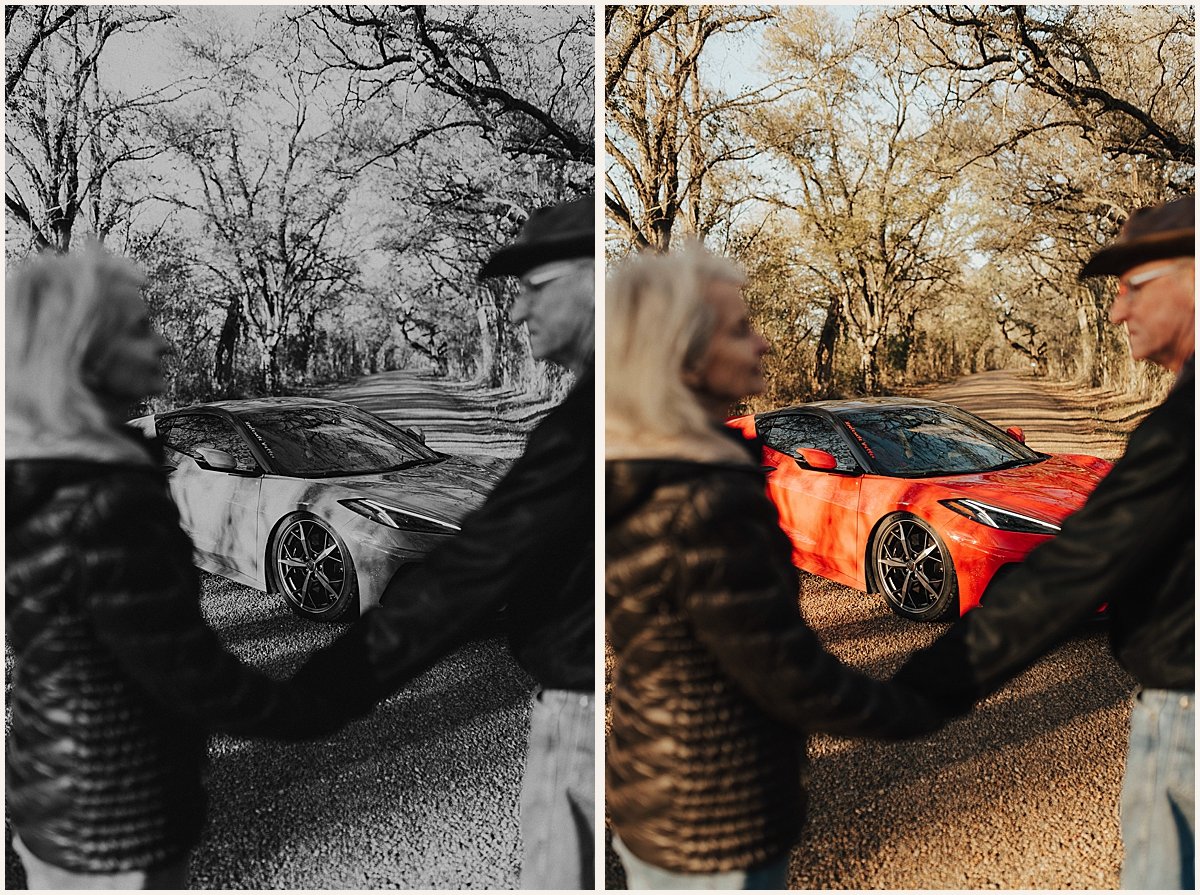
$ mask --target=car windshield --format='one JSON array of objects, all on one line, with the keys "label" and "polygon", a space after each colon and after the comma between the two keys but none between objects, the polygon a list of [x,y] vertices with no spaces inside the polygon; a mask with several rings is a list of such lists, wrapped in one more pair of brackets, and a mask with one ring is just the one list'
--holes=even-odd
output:
[{"label": "car windshield", "polygon": [[316,406],[312,407],[283,407],[244,415],[240,418],[268,456],[279,473],[300,477],[325,477],[339,475],[380,473],[440,461],[441,456],[379,418],[353,407]]},{"label": "car windshield", "polygon": [[955,408],[912,406],[908,407],[882,407],[839,414],[851,435],[870,457],[876,470],[882,474],[903,477],[923,477],[984,472],[1034,463],[1045,457],[980,419]]}]

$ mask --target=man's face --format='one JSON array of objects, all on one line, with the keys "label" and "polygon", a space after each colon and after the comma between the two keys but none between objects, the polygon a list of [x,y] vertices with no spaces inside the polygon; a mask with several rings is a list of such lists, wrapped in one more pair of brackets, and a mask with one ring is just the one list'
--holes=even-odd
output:
[{"label": "man's face", "polygon": [[1176,373],[1194,350],[1194,258],[1179,258],[1147,262],[1131,268],[1119,277],[1119,292],[1111,307],[1109,317],[1114,324],[1124,324],[1127,330],[1132,356],[1136,359],[1148,359]]},{"label": "man's face", "polygon": [[520,277],[521,289],[512,306],[510,314],[513,322],[526,324],[534,357],[555,362],[574,369],[591,354],[594,306],[594,263],[591,258],[550,262],[531,269]]}]

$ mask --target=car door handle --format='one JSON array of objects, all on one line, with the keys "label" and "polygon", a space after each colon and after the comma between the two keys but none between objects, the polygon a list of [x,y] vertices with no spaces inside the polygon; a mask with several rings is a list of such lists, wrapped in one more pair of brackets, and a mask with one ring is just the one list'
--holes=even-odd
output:
[{"label": "car door handle", "polygon": [[765,473],[775,472],[778,467],[769,465],[761,465],[760,470]]}]

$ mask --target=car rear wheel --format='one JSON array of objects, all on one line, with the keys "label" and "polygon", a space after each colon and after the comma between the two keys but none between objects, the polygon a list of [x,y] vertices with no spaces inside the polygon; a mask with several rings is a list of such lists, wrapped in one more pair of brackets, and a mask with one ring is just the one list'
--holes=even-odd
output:
[{"label": "car rear wheel", "polygon": [[906,514],[896,514],[885,519],[878,529],[872,544],[872,562],[875,581],[892,611],[906,618],[924,621],[936,621],[956,617],[958,613],[958,586],[952,559],[943,541],[927,523],[917,517]]},{"label": "car rear wheel", "polygon": [[274,582],[289,608],[296,614],[306,618],[323,621],[343,621],[353,617],[357,609],[357,590],[353,561],[344,543],[332,528],[314,516],[299,514],[285,519],[278,529],[270,552]]}]

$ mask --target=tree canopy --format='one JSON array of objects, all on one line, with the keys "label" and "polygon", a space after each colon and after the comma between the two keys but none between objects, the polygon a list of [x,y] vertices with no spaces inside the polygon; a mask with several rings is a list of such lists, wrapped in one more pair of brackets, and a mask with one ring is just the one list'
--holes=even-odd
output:
[{"label": "tree canopy", "polygon": [[148,273],[147,294],[159,325],[175,348],[168,401],[281,391],[386,368],[407,367],[489,382],[555,389],[561,373],[532,359],[525,339],[504,313],[515,291],[508,281],[476,282],[476,273],[491,252],[512,239],[533,209],[590,191],[594,173],[594,22],[590,7],[401,6],[235,7],[10,6],[6,8],[6,254],[10,262],[42,248],[66,250],[85,232],[138,259]]},{"label": "tree canopy", "polygon": [[[883,392],[914,382],[1011,364],[1096,384],[1131,386],[1155,376],[1129,361],[1122,334],[1105,321],[1112,285],[1100,279],[1079,284],[1076,274],[1094,250],[1113,238],[1131,211],[1194,190],[1195,103],[1194,8],[1187,6],[1059,7],[985,6],[878,7],[610,7],[605,15],[609,160],[606,200],[610,257],[642,246],[665,247],[678,234],[692,233],[741,259],[749,274],[747,295],[758,324],[776,345],[764,405],[842,394]],[[719,72],[720,60],[710,52],[715,36],[735,27],[745,31],[738,64],[748,87]]]}]

